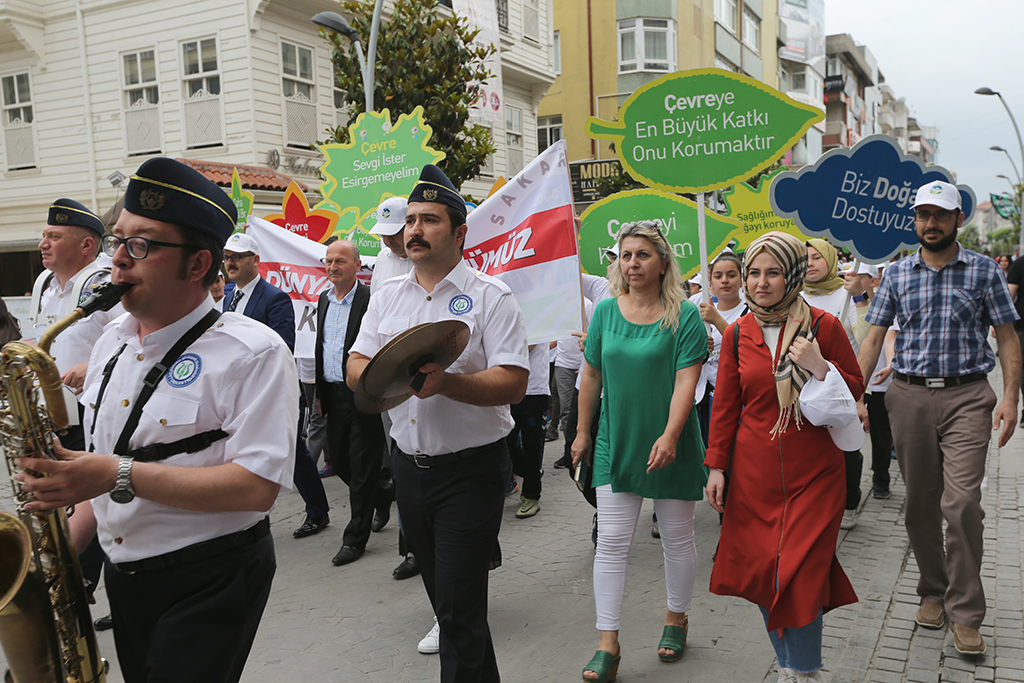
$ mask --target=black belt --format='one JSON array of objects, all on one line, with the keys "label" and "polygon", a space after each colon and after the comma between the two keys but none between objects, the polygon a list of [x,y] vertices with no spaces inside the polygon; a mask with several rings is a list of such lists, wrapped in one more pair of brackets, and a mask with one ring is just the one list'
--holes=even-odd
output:
[{"label": "black belt", "polygon": [[264,517],[261,521],[248,529],[194,544],[165,554],[132,562],[112,563],[119,572],[129,574],[165,569],[211,558],[254,543],[270,533],[269,517]]},{"label": "black belt", "polygon": [[346,392],[350,392],[352,391],[348,386],[346,382],[335,382],[325,381],[326,388],[336,391]]},{"label": "black belt", "polygon": [[499,440],[488,444],[464,449],[451,453],[432,456],[427,456],[407,453],[397,448],[398,453],[417,466],[417,467],[425,469],[447,465],[487,452],[500,446],[503,440]]},{"label": "black belt", "polygon": [[914,385],[935,389],[948,388],[983,380],[988,376],[984,373],[978,373],[960,376],[942,377],[930,378],[932,377],[910,376],[897,371],[893,371],[893,376],[900,381]]}]

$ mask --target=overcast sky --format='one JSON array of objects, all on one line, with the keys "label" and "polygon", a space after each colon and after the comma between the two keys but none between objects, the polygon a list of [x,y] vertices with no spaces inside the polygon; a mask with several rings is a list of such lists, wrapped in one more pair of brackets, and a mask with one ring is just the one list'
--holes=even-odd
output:
[{"label": "overcast sky", "polygon": [[1009,192],[1010,186],[996,174],[1016,177],[1006,154],[988,150],[993,144],[1007,149],[1021,173],[1021,151],[1009,116],[997,97],[973,94],[981,86],[1000,92],[1020,125],[1024,127],[1024,3],[1020,0],[930,0],[922,3],[909,0],[825,0],[826,34],[849,33],[857,43],[868,46],[885,78],[897,97],[903,97],[920,125],[936,125],[939,129],[939,150],[936,163],[956,173],[958,182],[971,186],[981,203],[988,200],[989,193]]}]

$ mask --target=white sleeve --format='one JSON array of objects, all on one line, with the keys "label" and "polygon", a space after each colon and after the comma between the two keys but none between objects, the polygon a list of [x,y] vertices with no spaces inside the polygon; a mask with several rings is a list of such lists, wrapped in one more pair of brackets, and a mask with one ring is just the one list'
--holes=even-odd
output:
[{"label": "white sleeve", "polygon": [[378,329],[380,315],[379,308],[381,297],[371,295],[367,310],[360,323],[360,328],[356,339],[349,353],[358,353],[364,356],[372,358],[382,346]]},{"label": "white sleeve", "polygon": [[491,310],[482,330],[482,342],[488,368],[505,365],[520,367],[529,370],[530,366],[524,317],[517,301],[511,292],[500,296]]}]

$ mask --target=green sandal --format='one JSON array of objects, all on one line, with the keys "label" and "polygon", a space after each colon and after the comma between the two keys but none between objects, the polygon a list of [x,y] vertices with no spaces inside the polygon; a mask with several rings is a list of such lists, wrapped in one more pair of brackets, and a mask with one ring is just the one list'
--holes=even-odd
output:
[{"label": "green sandal", "polygon": [[685,644],[688,631],[688,622],[683,627],[671,625],[664,625],[662,638],[658,646],[658,650],[665,649],[671,651],[672,654],[661,654],[659,651],[659,659],[664,662],[675,662],[681,659],[685,648]]},{"label": "green sandal", "polygon": [[611,683],[616,680],[618,667],[621,659],[621,655],[614,656],[610,653],[602,650],[598,650],[588,664],[583,670],[583,673],[590,671],[598,674],[597,678],[582,677],[583,683]]}]

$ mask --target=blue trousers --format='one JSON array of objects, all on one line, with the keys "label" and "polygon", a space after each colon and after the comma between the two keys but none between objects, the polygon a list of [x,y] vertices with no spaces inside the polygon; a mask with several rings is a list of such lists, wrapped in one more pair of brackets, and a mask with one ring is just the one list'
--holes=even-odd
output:
[{"label": "blue trousers", "polygon": [[[818,616],[810,623],[798,628],[786,628],[767,632],[777,656],[778,666],[794,670],[799,673],[811,673],[823,668],[821,656],[822,646],[822,631],[823,627],[822,612],[819,608]],[[758,606],[767,625],[769,614],[767,610]]]}]

